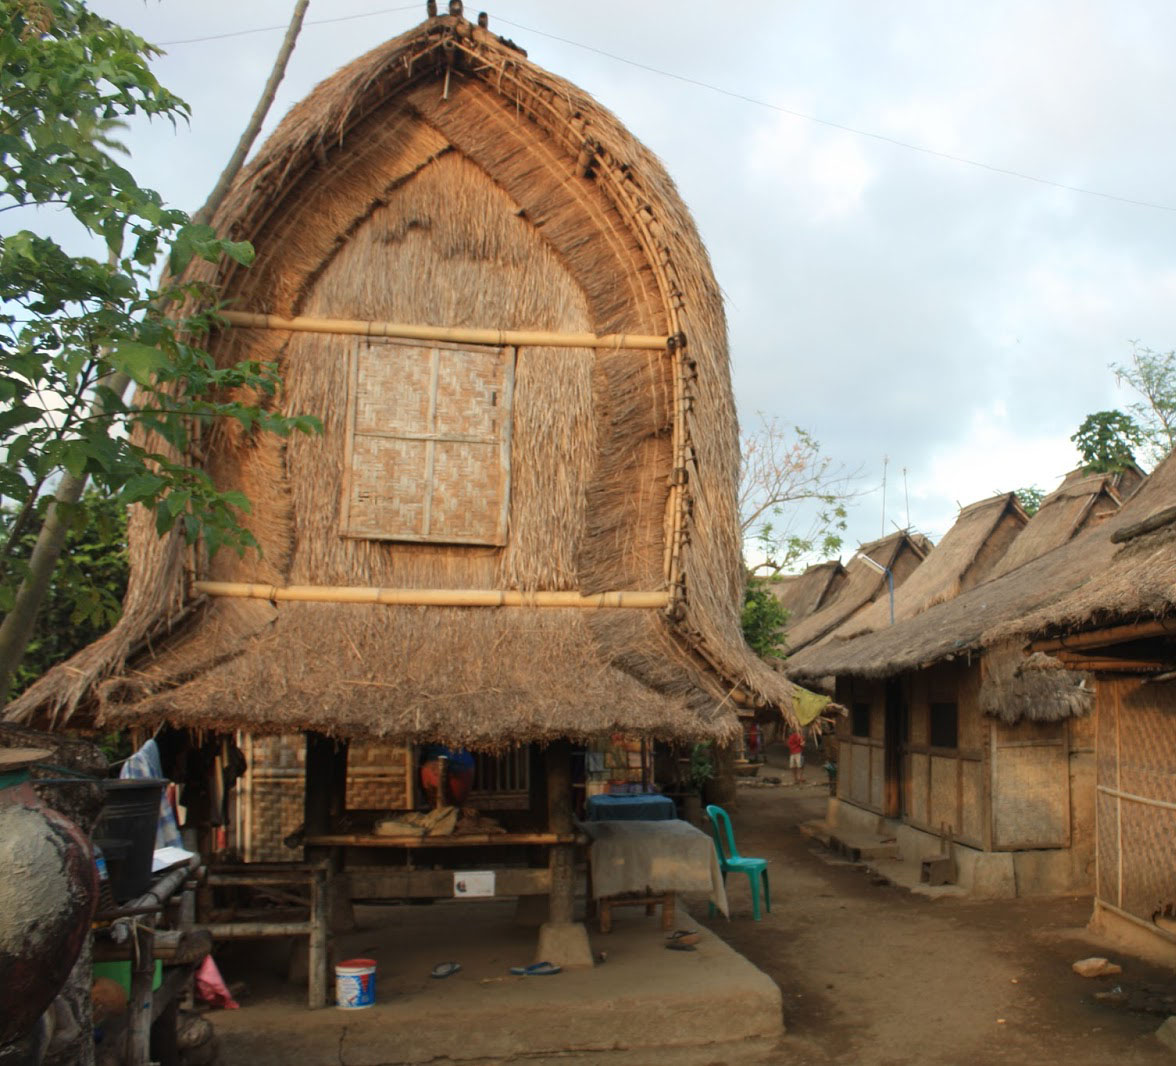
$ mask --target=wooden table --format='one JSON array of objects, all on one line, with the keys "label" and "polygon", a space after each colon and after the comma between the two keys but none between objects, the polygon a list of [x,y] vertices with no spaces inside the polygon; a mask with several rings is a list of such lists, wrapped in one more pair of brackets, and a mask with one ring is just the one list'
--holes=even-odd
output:
[{"label": "wooden table", "polygon": [[[479,853],[502,848],[536,846],[579,845],[587,843],[587,838],[580,833],[524,832],[505,832],[432,836],[382,836],[374,834],[321,834],[307,837],[304,842],[309,849],[328,849],[334,853],[333,863],[349,877],[352,899],[454,898],[454,875],[471,870],[470,866],[455,866],[419,868],[414,861],[416,852],[434,853],[445,849],[471,853],[471,862],[476,862]],[[491,866],[495,871],[495,897],[549,895],[552,881],[549,867]],[[370,862],[343,861],[345,851],[357,859],[356,852],[402,852],[407,859],[404,865]]]}]

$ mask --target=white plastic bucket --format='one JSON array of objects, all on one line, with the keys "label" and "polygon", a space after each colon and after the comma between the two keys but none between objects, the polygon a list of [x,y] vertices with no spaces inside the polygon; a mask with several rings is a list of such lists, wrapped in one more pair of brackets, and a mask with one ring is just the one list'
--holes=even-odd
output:
[{"label": "white plastic bucket", "polygon": [[365,958],[355,958],[339,963],[336,967],[336,995],[337,1007],[341,1009],[360,1009],[373,1006],[375,1001],[376,985],[376,960]]}]

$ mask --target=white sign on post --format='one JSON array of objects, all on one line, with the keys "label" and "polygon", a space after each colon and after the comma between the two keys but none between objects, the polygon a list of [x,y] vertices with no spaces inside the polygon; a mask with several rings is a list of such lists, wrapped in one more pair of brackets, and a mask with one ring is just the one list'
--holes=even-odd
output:
[{"label": "white sign on post", "polygon": [[465,898],[493,897],[495,893],[495,871],[454,871],[454,898]]}]

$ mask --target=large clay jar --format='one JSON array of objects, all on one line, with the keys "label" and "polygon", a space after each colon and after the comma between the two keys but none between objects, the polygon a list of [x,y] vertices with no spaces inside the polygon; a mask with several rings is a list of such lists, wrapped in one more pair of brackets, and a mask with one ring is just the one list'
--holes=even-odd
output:
[{"label": "large clay jar", "polygon": [[4,990],[4,1004],[0,1012],[0,1049],[28,1033],[64,984],[88,934],[97,899],[98,883],[89,839],[69,819],[44,805],[29,783],[28,766],[51,755],[36,749],[0,749],[0,990]]}]

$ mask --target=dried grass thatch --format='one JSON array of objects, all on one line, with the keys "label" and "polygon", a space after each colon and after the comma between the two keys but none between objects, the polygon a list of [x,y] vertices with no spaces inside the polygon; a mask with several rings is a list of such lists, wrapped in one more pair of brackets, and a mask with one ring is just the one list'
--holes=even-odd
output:
[{"label": "dried grass thatch", "polygon": [[[926,559],[896,591],[894,605],[894,623],[914,617],[935,604],[952,599],[987,579],[1006,554],[1029,520],[1012,492],[974,503],[961,509],[955,523]],[[850,639],[891,625],[888,598],[881,598],[849,620],[832,635],[834,640]]]},{"label": "dried grass thatch", "polygon": [[988,647],[982,658],[979,703],[981,712],[1011,724],[1021,721],[1056,721],[1070,717],[1083,717],[1094,709],[1094,691],[1086,674],[1069,670],[1057,659],[1041,653],[1026,655],[1020,640]]},{"label": "dried grass thatch", "polygon": [[[788,674],[799,682],[831,675],[881,679],[975,653],[1037,631],[1065,603],[1079,605],[1104,583],[1117,559],[1125,563],[1134,551],[1147,552],[1147,545],[1121,547],[1111,539],[1116,530],[1127,527],[1159,509],[1176,502],[1176,463],[1169,459],[1159,466],[1114,516],[1009,573],[994,578],[948,602],[935,605],[913,619],[849,641],[829,642],[799,663],[788,661]],[[1160,610],[1172,600],[1171,588],[1163,594],[1164,577],[1159,578],[1151,597],[1131,601],[1134,609]],[[1028,536],[1036,515],[1014,544]],[[1161,531],[1139,540],[1165,536]],[[1135,565],[1153,565],[1141,560]]]},{"label": "dried grass thatch", "polygon": [[615,118],[579,89],[531,64],[516,49],[459,17],[434,18],[343,68],[294,108],[233,187],[215,222],[259,251],[252,270],[227,267],[216,278],[234,308],[251,312],[511,329],[686,335],[685,357],[629,350],[526,348],[517,353],[508,541],[504,548],[380,542],[339,536],[347,360],[360,340],[336,335],[233,329],[211,339],[217,360],[273,359],[285,375],[284,407],[322,416],[324,436],[280,441],[221,427],[199,445],[220,485],[244,489],[255,505],[247,523],[265,550],[263,558],[218,556],[197,576],[222,581],[390,587],[600,591],[668,589],[675,593],[672,612],[365,607],[190,599],[186,556],[174,538],[157,541],[140,515],[132,522],[132,577],[123,619],[114,631],[41,680],[6,711],[10,718],[65,720],[83,705],[109,724],[161,720],[274,733],[299,729],[462,742],[484,747],[625,728],[665,737],[728,737],[737,728],[725,697],[738,687],[745,698],[789,712],[792,687],[745,647],[739,626],[743,576],[735,501],[739,456],[721,297],[691,218],[660,163]]},{"label": "dried grass thatch", "polygon": [[903,530],[861,546],[846,567],[846,581],[834,601],[786,629],[785,643],[790,656],[825,639],[846,622],[881,597],[889,607],[888,584],[885,575],[863,561],[863,555],[891,571],[896,589],[921,565],[932,549],[932,543],[923,535]]},{"label": "dried grass thatch", "polygon": [[[1176,528],[1170,522],[1123,542],[1107,565],[1087,582],[1055,602],[1004,627],[1003,631],[1020,639],[1044,637],[1166,618],[1176,614]],[[1135,512],[1137,520],[1149,516]]]},{"label": "dried grass thatch", "polygon": [[807,568],[802,574],[774,578],[766,586],[777,600],[788,612],[788,624],[795,625],[808,616],[833,603],[844,587],[848,579],[846,568],[837,560],[830,560]]},{"label": "dried grass thatch", "polygon": [[991,576],[999,577],[1069,541],[1083,531],[1099,524],[1118,511],[1124,499],[1139,483],[1132,472],[1092,474],[1077,469],[1068,473],[1058,488],[1043,499],[1038,510],[1026,528],[995,568]]}]

